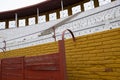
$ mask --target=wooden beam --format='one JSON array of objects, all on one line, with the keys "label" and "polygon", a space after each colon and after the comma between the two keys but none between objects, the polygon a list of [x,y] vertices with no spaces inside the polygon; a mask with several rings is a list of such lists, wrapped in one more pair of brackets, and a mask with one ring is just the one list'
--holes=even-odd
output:
[{"label": "wooden beam", "polygon": [[94,5],[95,7],[99,7],[99,1],[98,0],[94,0]]},{"label": "wooden beam", "polygon": [[9,27],[9,21],[7,19],[5,22],[5,29],[8,29]]}]

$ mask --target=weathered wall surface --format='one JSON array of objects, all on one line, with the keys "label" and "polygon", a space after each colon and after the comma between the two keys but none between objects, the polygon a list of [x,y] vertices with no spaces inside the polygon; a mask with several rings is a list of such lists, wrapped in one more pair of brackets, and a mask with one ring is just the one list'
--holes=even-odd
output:
[{"label": "weathered wall surface", "polygon": [[76,38],[76,42],[74,42],[71,40],[66,40],[65,44],[66,46],[66,50],[67,64],[67,68],[68,76],[69,80],[120,80],[120,28],[116,29],[115,29],[102,32],[92,34],[79,37]]},{"label": "weathered wall surface", "polygon": [[24,48],[13,50],[3,53],[0,54],[0,58],[2,59],[3,58],[14,57],[18,56],[16,57],[21,56],[35,56],[44,54],[48,54],[58,52],[58,42],[52,42],[54,43],[49,43],[41,45],[35,46]]}]

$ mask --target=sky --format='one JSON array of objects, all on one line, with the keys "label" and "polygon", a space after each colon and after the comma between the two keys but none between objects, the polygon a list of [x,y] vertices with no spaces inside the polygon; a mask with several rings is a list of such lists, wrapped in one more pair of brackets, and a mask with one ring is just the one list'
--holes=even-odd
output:
[{"label": "sky", "polygon": [[36,4],[47,0],[0,0],[0,12],[9,11],[7,10],[12,10],[24,7]]}]

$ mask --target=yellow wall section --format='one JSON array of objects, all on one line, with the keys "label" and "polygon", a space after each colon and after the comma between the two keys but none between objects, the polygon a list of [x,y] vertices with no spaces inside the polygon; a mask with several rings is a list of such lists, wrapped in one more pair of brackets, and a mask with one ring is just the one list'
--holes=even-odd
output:
[{"label": "yellow wall section", "polygon": [[49,43],[35,46],[25,48],[19,49],[8,51],[4,53],[0,53],[0,58],[6,58],[10,57],[23,56],[35,56],[45,54],[55,53],[58,52],[58,42],[52,42],[54,43]]},{"label": "yellow wall section", "polygon": [[76,42],[74,42],[70,39],[65,41],[67,60],[67,66],[68,80],[120,80],[120,28],[116,29],[115,29],[102,32],[92,34],[78,37],[76,38]]},{"label": "yellow wall section", "polygon": [[[73,42],[72,39],[69,39],[65,41],[66,53],[67,62],[67,66],[68,80],[120,80],[120,28],[116,28],[118,29],[114,29],[97,33],[92,34],[78,37],[76,38],[76,42]],[[32,47],[15,50],[6,52],[6,54],[0,54],[0,58],[3,58],[17,56],[32,56],[39,55],[47,53],[51,53],[58,52],[58,43],[56,42],[54,43],[50,43],[36,46]]]}]

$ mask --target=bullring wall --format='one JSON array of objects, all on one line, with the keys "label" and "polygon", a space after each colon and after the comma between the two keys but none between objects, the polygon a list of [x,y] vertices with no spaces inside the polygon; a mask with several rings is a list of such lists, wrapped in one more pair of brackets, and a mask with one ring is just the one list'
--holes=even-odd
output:
[{"label": "bullring wall", "polygon": [[66,45],[66,49],[67,65],[67,70],[69,78],[68,80],[120,80],[120,28],[116,29],[115,29],[102,32],[92,34],[79,37],[76,38],[76,42],[74,42],[71,40],[66,40],[65,45]]},{"label": "bullring wall", "polygon": [[49,43],[35,46],[28,47],[14,50],[8,51],[4,53],[1,53],[0,56],[1,60],[3,58],[15,57],[24,56],[35,56],[43,54],[46,54],[58,52],[58,43],[56,42],[52,43]]},{"label": "bullring wall", "polygon": [[[73,42],[72,39],[65,40],[66,55],[67,63],[67,70],[68,80],[120,80],[120,28],[116,28],[118,29],[114,29],[101,32],[91,34],[78,37],[76,37],[76,42]],[[56,42],[52,42],[54,43],[51,43],[35,46],[30,47],[21,49],[18,49],[6,52],[7,53],[1,53],[0,56],[1,60],[3,58],[19,56],[35,56],[45,54],[53,53],[58,52],[58,43]]]}]

